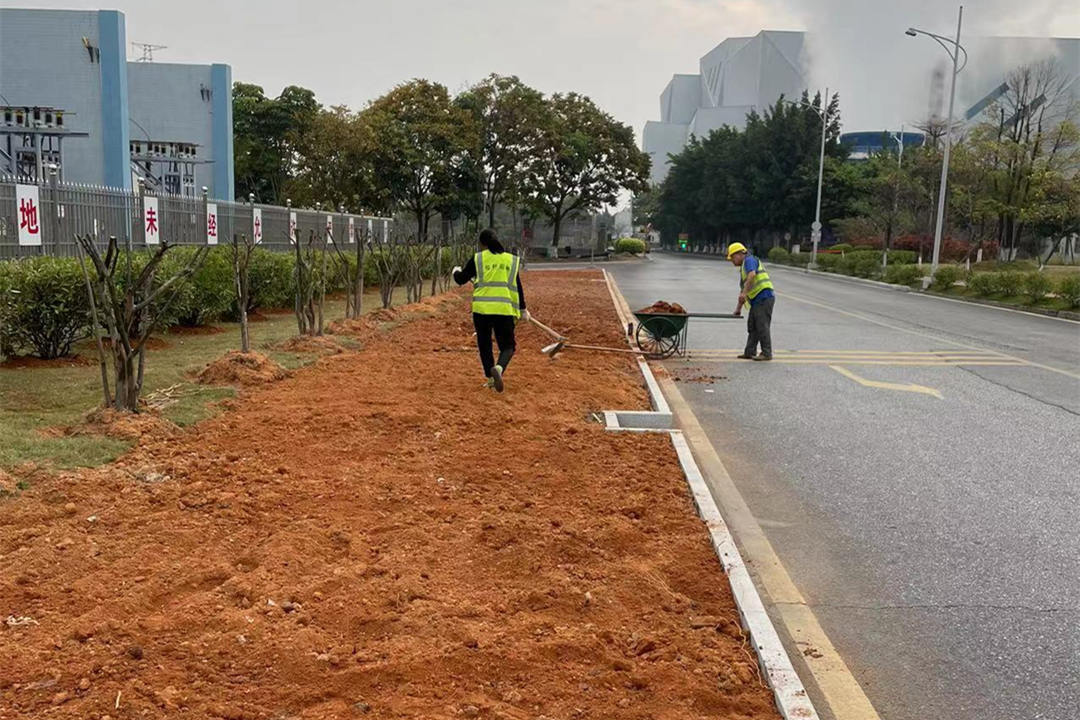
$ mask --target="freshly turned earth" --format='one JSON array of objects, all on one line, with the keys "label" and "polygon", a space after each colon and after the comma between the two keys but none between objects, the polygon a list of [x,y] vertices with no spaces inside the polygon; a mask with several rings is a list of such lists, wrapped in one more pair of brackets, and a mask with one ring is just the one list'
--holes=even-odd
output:
[{"label": "freshly turned earth", "polygon": [[[502,396],[483,388],[466,295],[460,292],[423,301],[386,317],[335,324],[334,332],[358,341],[281,380],[246,388],[224,413],[182,433],[144,433],[135,449],[111,465],[77,473],[35,475],[28,490],[0,500],[0,718],[484,718],[569,720],[573,718],[778,718],[739,625],[726,579],[698,518],[668,438],[658,435],[610,434],[591,418],[594,411],[648,407],[640,376],[630,357],[567,350],[551,362],[538,351],[550,339],[524,325]],[[621,341],[617,318],[601,274],[533,272],[523,278],[530,311],[577,342],[612,346]]]}]

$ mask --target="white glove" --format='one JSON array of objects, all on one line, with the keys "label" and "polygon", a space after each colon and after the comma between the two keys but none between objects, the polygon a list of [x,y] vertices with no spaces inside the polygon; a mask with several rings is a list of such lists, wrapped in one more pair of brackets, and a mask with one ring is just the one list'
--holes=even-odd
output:
[{"label": "white glove", "polygon": [[455,275],[461,272],[462,268],[459,266],[455,266],[452,271]]},{"label": "white glove", "polygon": [[529,321],[531,316],[529,312],[526,308],[521,311],[521,320],[524,321]]}]

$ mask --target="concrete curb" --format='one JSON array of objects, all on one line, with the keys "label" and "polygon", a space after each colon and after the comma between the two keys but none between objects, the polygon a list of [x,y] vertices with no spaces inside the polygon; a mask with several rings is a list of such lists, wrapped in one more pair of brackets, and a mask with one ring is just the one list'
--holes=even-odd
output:
[{"label": "concrete curb", "polygon": [[[671,409],[650,367],[643,357],[638,357],[638,364],[644,377],[654,411],[638,411],[632,412],[604,411],[608,431],[617,432],[666,432],[670,437],[700,516],[707,528],[715,551],[724,569],[744,628],[749,634],[763,674],[773,692],[776,704],[784,720],[820,720],[818,715],[783,645],[725,521],[682,432],[671,428],[672,418]],[[627,327],[628,317],[609,273],[603,272],[622,328]]]},{"label": "concrete curb", "polygon": [[992,300],[966,297],[960,297],[934,291],[924,291],[920,293],[929,297],[959,302],[1036,315],[1074,322],[1080,322],[1080,312],[1064,310],[1053,310],[1012,305]]}]

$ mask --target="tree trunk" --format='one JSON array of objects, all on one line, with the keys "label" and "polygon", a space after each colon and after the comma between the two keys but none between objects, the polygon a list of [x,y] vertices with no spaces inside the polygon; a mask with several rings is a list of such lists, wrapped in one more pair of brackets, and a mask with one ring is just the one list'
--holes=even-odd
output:
[{"label": "tree trunk", "polygon": [[364,273],[364,269],[365,249],[366,239],[360,238],[357,242],[357,261],[356,276],[354,286],[354,296],[353,305],[354,317],[359,318],[362,313],[362,301],[365,280]]},{"label": "tree trunk", "polygon": [[561,226],[562,221],[561,206],[560,206],[559,211],[554,214],[553,219],[553,232],[552,245],[556,250],[556,258],[558,254],[558,242],[560,238]]}]

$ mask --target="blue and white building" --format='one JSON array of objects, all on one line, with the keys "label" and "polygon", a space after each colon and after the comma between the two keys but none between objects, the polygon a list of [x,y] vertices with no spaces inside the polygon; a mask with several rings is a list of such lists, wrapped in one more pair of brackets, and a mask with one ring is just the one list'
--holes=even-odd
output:
[{"label": "blue and white building", "polygon": [[[650,182],[659,184],[666,177],[670,164],[668,156],[681,152],[691,137],[704,138],[711,132],[726,125],[741,129],[750,111],[763,112],[782,96],[795,100],[812,87],[813,53],[809,51],[806,33],[799,31],[763,31],[754,36],[727,38],[699,60],[699,73],[674,75],[660,95],[660,120],[645,123],[641,147],[652,160]],[[959,77],[956,102],[958,117],[963,117],[966,109],[980,110],[1018,65],[1054,58],[1065,78],[1072,83],[1067,91],[1074,100],[1080,101],[1080,38],[978,37],[964,42],[972,57],[968,67]],[[843,136],[857,156],[885,146],[892,132],[861,127]],[[925,106],[913,109],[909,122],[925,118]],[[943,103],[944,83],[939,72],[938,103]],[[906,147],[921,142],[920,136],[905,137]],[[858,102],[862,95],[852,92],[844,102]],[[864,83],[871,84],[881,81],[868,73]],[[933,97],[935,78],[929,78],[928,90]]]},{"label": "blue and white building", "polygon": [[125,15],[115,10],[82,11],[27,9],[0,9],[0,175],[15,175],[40,182],[46,180],[52,165],[62,181],[130,189],[138,182],[155,191],[197,196],[205,185],[211,198],[233,200],[232,89],[231,67],[223,64],[197,65],[128,61]]}]

